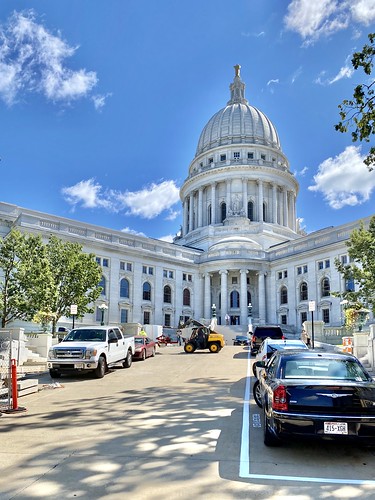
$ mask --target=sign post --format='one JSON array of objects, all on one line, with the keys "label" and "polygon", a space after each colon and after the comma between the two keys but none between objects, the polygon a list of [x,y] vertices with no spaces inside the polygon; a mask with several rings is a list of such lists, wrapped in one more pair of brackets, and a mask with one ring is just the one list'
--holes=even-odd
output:
[{"label": "sign post", "polygon": [[311,334],[311,341],[312,349],[314,349],[314,317],[315,305],[315,301],[309,301],[309,310],[311,313],[311,321],[312,325]]},{"label": "sign post", "polygon": [[77,314],[77,305],[71,305],[70,308],[70,313],[73,318],[72,324],[72,328],[74,329],[75,317]]}]

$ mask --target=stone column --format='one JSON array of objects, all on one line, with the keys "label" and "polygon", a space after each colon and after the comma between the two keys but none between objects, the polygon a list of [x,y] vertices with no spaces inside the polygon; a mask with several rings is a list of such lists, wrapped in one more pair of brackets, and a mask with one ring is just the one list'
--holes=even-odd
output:
[{"label": "stone column", "polygon": [[202,227],[203,213],[203,189],[201,186],[198,191],[198,227]]},{"label": "stone column", "polygon": [[231,200],[231,180],[227,180],[226,183],[226,212],[227,216],[228,216],[230,208],[231,208],[230,202]]},{"label": "stone column", "polygon": [[245,269],[241,269],[240,272],[240,324],[242,325],[246,325],[247,319],[247,275],[248,271]]},{"label": "stone column", "polygon": [[272,202],[273,206],[272,209],[273,218],[272,222],[277,225],[277,186],[276,184],[273,184],[272,191]]},{"label": "stone column", "polygon": [[243,210],[246,217],[248,216],[247,212],[248,194],[247,178],[242,178],[243,197]]},{"label": "stone column", "polygon": [[183,215],[184,216],[183,221],[183,232],[182,236],[186,236],[186,235],[188,232],[188,202],[186,198],[185,199],[183,205],[184,209],[183,207],[184,212]]},{"label": "stone column", "polygon": [[210,281],[211,276],[209,273],[205,273],[204,276],[204,318],[208,320],[211,316],[211,279]]},{"label": "stone column", "polygon": [[259,311],[259,320],[260,324],[265,324],[266,322],[266,308],[265,287],[265,275],[263,271],[258,272],[258,289]]},{"label": "stone column", "polygon": [[216,184],[214,183],[212,183],[211,188],[211,221],[212,225],[216,224]]},{"label": "stone column", "polygon": [[194,210],[193,203],[193,192],[191,192],[189,198],[189,231],[190,233],[193,229],[194,228],[193,223]]},{"label": "stone column", "polygon": [[226,271],[220,271],[219,273],[221,277],[221,324],[225,326],[225,316],[228,312],[228,292],[227,283],[228,271],[224,270]]},{"label": "stone column", "polygon": [[288,207],[287,194],[287,190],[284,186],[283,191],[283,225],[286,227],[288,227]]},{"label": "stone column", "polygon": [[259,211],[258,218],[259,222],[263,222],[263,182],[262,180],[258,180],[258,213]]},{"label": "stone column", "polygon": [[204,315],[203,307],[204,299],[204,293],[203,289],[204,283],[203,284],[204,279],[204,275],[200,274],[199,273],[196,277],[198,281],[195,285],[194,289],[196,293],[194,294],[195,296],[194,306],[195,312],[195,317],[197,320],[201,319]]}]

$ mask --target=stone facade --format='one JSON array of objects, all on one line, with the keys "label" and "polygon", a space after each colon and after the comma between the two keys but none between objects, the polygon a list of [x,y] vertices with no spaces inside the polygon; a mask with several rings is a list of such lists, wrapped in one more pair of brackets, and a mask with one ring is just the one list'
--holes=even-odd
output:
[{"label": "stone facade", "polygon": [[[105,322],[150,324],[177,327],[180,321],[190,317],[210,319],[214,306],[219,324],[225,324],[227,314],[230,324],[243,326],[246,331],[251,310],[252,324],[263,323],[281,324],[293,331],[299,331],[303,322],[309,319],[309,300],[317,303],[314,318],[329,326],[342,325],[341,299],[331,296],[330,291],[343,291],[347,285],[335,268],[334,261],[347,259],[346,243],[353,229],[359,226],[359,221],[305,235],[299,230],[295,204],[300,186],[289,168],[289,162],[282,150],[276,128],[262,112],[250,105],[245,97],[245,86],[240,77],[240,68],[237,64],[229,102],[209,120],[200,136],[197,149],[180,192],[183,211],[183,225],[172,244],[38,212],[0,202],[0,233],[3,238],[11,227],[41,235],[46,239],[52,234],[64,239],[80,243],[85,251],[94,253],[103,271],[103,294],[96,304],[96,312],[83,318],[82,323],[100,322],[102,311],[98,308],[105,303]],[[370,216],[363,221],[368,228]]]}]

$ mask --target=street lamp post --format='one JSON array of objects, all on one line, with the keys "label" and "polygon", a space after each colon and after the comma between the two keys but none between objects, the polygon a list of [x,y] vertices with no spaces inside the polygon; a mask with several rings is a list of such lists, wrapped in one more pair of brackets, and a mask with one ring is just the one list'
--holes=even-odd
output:
[{"label": "street lamp post", "polygon": [[106,309],[107,311],[108,307],[108,306],[104,303],[97,307],[101,310],[101,324],[103,327],[104,323],[104,314]]},{"label": "street lamp post", "polygon": [[252,304],[250,303],[248,303],[248,333],[251,333],[252,331]]},{"label": "street lamp post", "polygon": [[216,318],[216,305],[214,304],[212,304],[212,309],[211,307],[212,311],[212,318]]}]

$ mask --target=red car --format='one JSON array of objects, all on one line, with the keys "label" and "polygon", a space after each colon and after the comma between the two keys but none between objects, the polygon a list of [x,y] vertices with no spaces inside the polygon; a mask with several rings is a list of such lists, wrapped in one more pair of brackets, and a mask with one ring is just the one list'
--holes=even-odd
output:
[{"label": "red car", "polygon": [[156,343],[148,337],[144,336],[134,336],[135,344],[135,354],[133,355],[133,359],[137,359],[144,360],[148,357],[153,357],[156,353]]}]

